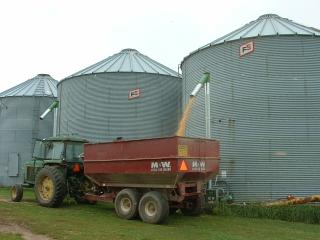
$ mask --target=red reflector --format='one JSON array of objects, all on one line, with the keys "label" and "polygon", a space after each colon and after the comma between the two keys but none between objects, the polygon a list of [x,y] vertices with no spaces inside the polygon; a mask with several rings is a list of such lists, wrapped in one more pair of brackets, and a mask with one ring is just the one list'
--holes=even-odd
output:
[{"label": "red reflector", "polygon": [[180,167],[180,171],[187,171],[188,169],[186,162],[183,160],[181,163]]},{"label": "red reflector", "polygon": [[73,167],[72,171],[75,173],[80,172],[81,171],[81,167],[80,164],[74,164]]}]

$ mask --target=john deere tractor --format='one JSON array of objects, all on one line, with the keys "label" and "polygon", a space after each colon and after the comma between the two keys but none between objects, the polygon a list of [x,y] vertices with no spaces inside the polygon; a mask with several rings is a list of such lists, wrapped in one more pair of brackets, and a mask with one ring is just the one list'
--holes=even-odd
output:
[{"label": "john deere tractor", "polygon": [[86,202],[82,197],[89,187],[91,183],[83,174],[83,161],[82,163],[83,146],[87,141],[81,138],[66,136],[61,136],[59,137],[51,137],[40,141],[36,141],[32,160],[25,164],[24,175],[24,183],[15,185],[11,188],[11,197],[12,201],[21,201],[23,194],[23,187],[33,187],[37,201],[41,205],[47,207],[59,207],[67,194],[68,194],[78,202]]}]

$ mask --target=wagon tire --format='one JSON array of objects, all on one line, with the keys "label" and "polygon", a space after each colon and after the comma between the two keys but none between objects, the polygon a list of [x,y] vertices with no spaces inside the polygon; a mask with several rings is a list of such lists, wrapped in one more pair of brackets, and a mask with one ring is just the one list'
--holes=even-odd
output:
[{"label": "wagon tire", "polygon": [[62,171],[59,167],[46,166],[40,170],[36,176],[34,190],[37,202],[42,206],[47,207],[59,207],[62,203],[65,197],[66,193],[66,183],[64,175]]},{"label": "wagon tire", "polygon": [[140,195],[136,189],[133,189],[127,188],[122,190],[116,195],[116,196],[114,204],[115,204],[115,210],[117,215],[121,218],[129,220],[134,218],[137,217],[138,213],[138,205],[140,197]]},{"label": "wagon tire", "polygon": [[167,220],[169,213],[169,206],[168,202],[159,192],[155,191],[150,191],[143,195],[140,201],[139,206],[139,213],[140,217],[143,221],[144,222],[154,224],[159,224],[164,222]]},{"label": "wagon tire", "polygon": [[16,184],[11,187],[11,200],[14,202],[20,202],[22,200],[23,196],[23,188],[21,184]]},{"label": "wagon tire", "polygon": [[186,201],[183,208],[181,208],[181,211],[184,215],[189,216],[198,216],[203,212],[205,204],[204,196],[199,196],[199,197],[191,199],[186,200]]}]

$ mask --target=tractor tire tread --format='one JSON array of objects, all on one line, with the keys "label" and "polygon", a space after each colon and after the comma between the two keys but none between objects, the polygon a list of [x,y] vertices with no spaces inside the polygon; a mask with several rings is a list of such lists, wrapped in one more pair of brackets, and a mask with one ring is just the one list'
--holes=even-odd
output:
[{"label": "tractor tire tread", "polygon": [[[40,205],[46,207],[59,207],[62,203],[65,197],[66,193],[66,182],[63,174],[59,167],[55,166],[46,166],[40,170],[37,175],[34,188],[36,197],[37,200]],[[40,183],[41,178],[46,176],[52,179],[52,180],[54,184],[54,193],[52,198],[47,201],[41,198],[41,197],[38,191],[38,187]]]},{"label": "tractor tire tread", "polygon": [[[21,184],[16,184],[12,186],[11,191],[11,200],[14,202],[20,202],[22,200],[23,196],[23,188]],[[15,191],[15,194],[12,192]]]}]

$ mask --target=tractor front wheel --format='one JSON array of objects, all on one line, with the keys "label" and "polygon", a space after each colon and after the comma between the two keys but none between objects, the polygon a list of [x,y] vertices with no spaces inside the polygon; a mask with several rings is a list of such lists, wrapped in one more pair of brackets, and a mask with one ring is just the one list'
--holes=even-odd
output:
[{"label": "tractor front wheel", "polygon": [[14,202],[20,202],[22,200],[23,196],[23,188],[21,184],[15,184],[15,185],[11,187],[11,200]]},{"label": "tractor front wheel", "polygon": [[62,203],[66,194],[66,185],[64,176],[62,172],[58,167],[50,166],[46,166],[40,170],[36,176],[34,189],[36,198],[38,202],[41,206],[48,207],[59,207]]}]

